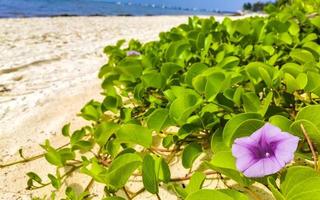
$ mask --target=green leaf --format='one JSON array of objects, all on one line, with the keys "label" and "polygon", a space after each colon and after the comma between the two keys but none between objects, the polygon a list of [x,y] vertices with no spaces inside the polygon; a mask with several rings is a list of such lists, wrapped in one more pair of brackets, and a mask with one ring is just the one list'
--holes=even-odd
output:
[{"label": "green leaf", "polygon": [[318,35],[314,33],[311,33],[309,34],[304,38],[303,39],[301,42],[302,43],[304,43],[316,40],[318,37]]},{"label": "green leaf", "polygon": [[303,49],[293,49],[290,53],[290,57],[294,60],[301,64],[312,62],[315,62],[315,59],[311,52],[308,51]]},{"label": "green leaf", "polygon": [[81,110],[81,114],[80,114],[84,119],[89,120],[97,121],[99,120],[101,115],[102,115],[101,108],[101,103],[97,102],[92,100],[84,106]]},{"label": "green leaf", "polygon": [[207,78],[207,82],[205,88],[205,94],[208,101],[214,101],[215,98],[222,89],[223,88],[228,87],[225,82],[226,78],[224,74],[219,72],[214,72],[216,73],[213,73],[209,76]]},{"label": "green leaf", "polygon": [[97,159],[95,158],[94,158],[89,161],[87,160],[83,161],[83,166],[80,170],[80,172],[90,176],[91,177],[96,181],[101,183],[108,184],[108,182],[105,178],[104,176],[107,174],[107,168],[102,165],[99,164]]},{"label": "green leaf", "polygon": [[287,200],[296,200],[303,199],[307,200],[316,199],[320,196],[320,188],[319,190],[318,186],[320,183],[320,174],[311,168],[310,167],[300,166],[293,166],[295,167],[290,167],[287,171],[281,178],[281,191]]},{"label": "green leaf", "polygon": [[146,155],[144,158],[142,168],[142,176],[143,184],[146,190],[151,193],[154,194],[158,193],[159,191],[158,187],[158,183],[155,170],[155,162],[151,155]]},{"label": "green leaf", "polygon": [[233,198],[226,194],[217,190],[215,190],[203,189],[193,193],[189,194],[185,200],[234,200]]},{"label": "green leaf", "polygon": [[320,105],[311,105],[303,108],[299,111],[296,117],[296,121],[290,126],[290,128],[292,132],[293,133],[301,138],[305,138],[301,128],[302,123],[312,141],[318,145],[320,145],[320,117],[318,114],[320,111]]},{"label": "green leaf", "polygon": [[285,32],[283,34],[282,32],[279,36],[279,39],[283,42],[289,45],[291,45],[293,41],[292,40],[291,35],[290,37],[289,33]]},{"label": "green leaf", "polygon": [[62,129],[62,135],[66,137],[69,137],[70,135],[70,125],[72,124],[69,123],[65,125],[64,125]]},{"label": "green leaf", "polygon": [[228,195],[234,199],[235,200],[249,200],[249,197],[243,193],[239,192],[235,190],[227,189],[223,189],[219,190],[219,191],[224,193]]},{"label": "green leaf", "polygon": [[223,140],[222,133],[222,128],[221,130],[220,128],[216,130],[213,135],[212,135],[210,144],[212,152],[215,153],[219,152],[220,151],[224,151],[229,150],[229,146],[228,148]]},{"label": "green leaf", "polygon": [[30,180],[33,181],[34,181],[40,184],[42,184],[42,178],[41,180],[40,176],[33,172],[29,172],[26,174],[29,178],[29,182]]},{"label": "green leaf", "polygon": [[[142,164],[142,160],[141,157],[136,154],[132,153],[127,153],[121,155],[114,160],[111,164],[111,165],[106,174],[101,174],[101,176],[103,176],[106,181],[106,183],[117,189],[122,188],[127,182],[129,178],[136,169]],[[118,175],[122,174],[121,175],[121,176]]]},{"label": "green leaf", "polygon": [[121,197],[114,196],[112,197],[107,197],[102,200],[125,200],[125,199]]},{"label": "green leaf", "polygon": [[161,68],[161,73],[164,77],[168,78],[179,71],[180,70],[183,68],[179,65],[174,63],[168,62],[170,63],[164,63]]},{"label": "green leaf", "polygon": [[106,96],[105,99],[104,99],[102,104],[104,109],[112,111],[114,113],[118,113],[119,111],[119,109],[122,105],[122,100],[120,96],[118,95],[112,95],[114,96],[109,95],[111,96]]},{"label": "green leaf", "polygon": [[104,146],[111,136],[111,135],[115,133],[119,127],[119,125],[112,122],[108,122],[104,121],[100,123],[102,124],[97,125],[95,129],[94,134],[95,140],[101,147]]},{"label": "green leaf", "polygon": [[294,63],[288,63],[284,64],[281,68],[281,71],[286,72],[290,74],[294,77],[295,77],[299,76],[297,75],[303,72],[303,67],[301,65]]},{"label": "green leaf", "polygon": [[191,65],[186,74],[185,80],[187,84],[190,84],[188,85],[192,86],[192,82],[193,78],[200,74],[207,69],[208,69],[207,65],[206,65],[202,63],[195,63]]},{"label": "green leaf", "polygon": [[76,130],[72,135],[70,139],[71,146],[72,145],[73,145],[80,141],[86,134],[86,132],[84,128],[83,128],[79,130]]},{"label": "green leaf", "polygon": [[298,24],[294,21],[290,21],[290,26],[288,30],[291,35],[295,36],[299,34],[300,30],[300,28]]},{"label": "green leaf", "polygon": [[218,65],[222,68],[227,69],[231,69],[239,65],[240,61],[241,60],[237,57],[233,56],[231,56],[224,58]]},{"label": "green leaf", "polygon": [[63,167],[65,164],[67,160],[71,160],[75,158],[75,154],[70,148],[66,148],[59,150],[57,150],[50,146],[50,145],[49,141],[46,141],[45,145],[41,145],[46,151],[45,155],[44,155],[46,160],[50,163],[54,165],[59,167]]},{"label": "green leaf", "polygon": [[185,190],[189,194],[196,192],[201,189],[206,177],[203,173],[199,172],[195,172],[192,176],[190,180],[188,185]]},{"label": "green leaf", "polygon": [[194,87],[196,91],[200,93],[204,93],[205,91],[206,86],[207,82],[207,76],[201,74],[193,78],[192,82],[192,86]]},{"label": "green leaf", "polygon": [[120,75],[120,80],[127,81],[135,82],[137,78],[139,78],[142,74],[143,68],[140,61],[138,59],[129,57],[127,57],[120,62],[119,62],[115,69]]},{"label": "green leaf", "polygon": [[[245,136],[252,134],[252,133],[263,125],[263,122],[259,120],[262,119],[261,115],[256,113],[244,113],[236,115],[227,122],[223,130],[223,140],[229,147],[233,142],[233,140],[238,137]],[[246,124],[250,125],[246,128],[245,126]],[[243,133],[239,132],[241,131],[245,131]],[[253,122],[253,124],[249,123]],[[248,130],[243,130],[246,129]]]},{"label": "green leaf", "polygon": [[215,154],[209,164],[209,167],[231,178],[240,184],[244,186],[249,186],[252,182],[247,178],[242,175],[237,169],[235,163],[235,159],[232,155],[231,151],[230,150],[228,151],[221,151]]},{"label": "green leaf", "polygon": [[202,102],[202,100],[199,96],[191,94],[185,94],[185,95],[178,97],[171,105],[169,110],[169,114],[177,123],[181,124],[185,123],[188,117],[199,107]]},{"label": "green leaf", "polygon": [[150,147],[152,143],[152,131],[147,128],[143,127],[139,125],[133,124],[123,124],[116,133],[117,139],[119,142],[124,143],[128,143],[137,144],[141,145],[145,147]]},{"label": "green leaf", "polygon": [[260,101],[258,96],[253,92],[247,92],[249,93],[245,93],[242,95],[243,105],[245,112],[258,112],[260,107]]},{"label": "green leaf", "polygon": [[270,175],[267,179],[268,185],[268,187],[271,191],[276,200],[285,200],[284,196],[282,195],[277,187],[276,183],[273,177],[271,176]]},{"label": "green leaf", "polygon": [[156,161],[156,165],[155,172],[156,170],[157,179],[160,181],[164,181],[162,182],[166,183],[170,182],[171,175],[169,167],[167,163],[164,158],[160,157],[158,157],[154,160]]},{"label": "green leaf", "polygon": [[48,174],[48,175],[49,180],[50,178],[51,184],[54,188],[59,189],[61,186],[62,185],[61,180],[57,178],[51,174]]},{"label": "green leaf", "polygon": [[164,87],[165,83],[165,79],[160,73],[156,72],[152,72],[150,73],[144,74],[141,78],[144,86],[145,88],[149,88],[150,87],[160,89]]},{"label": "green leaf", "polygon": [[245,19],[241,20],[237,20],[233,21],[233,25],[235,29],[235,30],[244,35],[246,35],[250,34],[250,33],[252,29],[251,24],[250,26],[249,20]]},{"label": "green leaf", "polygon": [[159,108],[155,110],[148,116],[147,121],[147,125],[149,129],[155,130],[158,132],[162,131],[164,128],[168,127],[171,123],[171,121],[169,115],[169,110],[167,109]]},{"label": "green leaf", "polygon": [[313,24],[313,25],[320,29],[320,16],[317,16],[313,18],[309,21]]},{"label": "green leaf", "polygon": [[273,93],[271,92],[269,92],[267,96],[264,98],[263,103],[260,107],[259,112],[262,115],[260,116],[265,116],[265,115],[267,112],[269,107],[272,102],[273,98]]},{"label": "green leaf", "polygon": [[320,96],[320,75],[317,73],[309,71],[308,73],[307,71],[307,85],[305,86],[305,90],[309,92],[311,92],[319,96]]},{"label": "green leaf", "polygon": [[279,115],[275,115],[269,118],[269,122],[273,125],[280,128],[282,131],[291,132],[290,127],[293,122],[287,118],[283,116]]},{"label": "green leaf", "polygon": [[289,93],[292,93],[297,90],[300,89],[299,86],[299,85],[295,78],[291,75],[287,73],[285,73],[284,76],[284,83],[286,84],[286,88]]},{"label": "green leaf", "polygon": [[191,168],[193,164],[193,163],[198,156],[202,153],[202,146],[200,144],[196,143],[192,143],[188,145],[187,145],[183,151],[182,156],[182,163],[184,168]]}]

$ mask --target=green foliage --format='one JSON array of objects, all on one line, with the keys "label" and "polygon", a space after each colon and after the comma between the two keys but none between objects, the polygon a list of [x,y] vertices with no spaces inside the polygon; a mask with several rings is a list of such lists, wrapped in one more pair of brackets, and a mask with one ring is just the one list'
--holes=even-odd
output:
[{"label": "green foliage", "polygon": [[281,184],[279,189],[276,185],[274,180],[270,179],[270,183],[272,186],[271,192],[272,191],[277,200],[284,199],[289,200],[308,199],[316,199],[320,196],[320,191],[317,186],[320,182],[320,174],[316,171],[309,167],[301,166],[295,166],[289,168],[281,177]]},{"label": "green foliage", "polygon": [[[180,197],[187,200],[228,199],[243,200],[248,199],[249,193],[240,193],[234,189],[222,190],[213,190],[204,188],[204,183],[213,172],[239,183],[240,190],[245,191],[255,182],[266,185],[277,199],[313,199],[320,195],[316,186],[320,184],[318,172],[310,168],[299,166],[286,167],[277,175],[256,179],[247,178],[237,170],[231,147],[236,138],[250,135],[267,122],[275,125],[284,131],[297,135],[301,139],[297,154],[301,158],[293,160],[295,165],[300,165],[301,159],[313,166],[310,149],[300,126],[303,125],[317,151],[320,146],[320,107],[320,69],[319,18],[320,2],[312,0],[298,0],[286,2],[278,2],[276,6],[270,4],[265,8],[270,15],[266,17],[255,17],[233,20],[226,18],[221,22],[217,22],[213,17],[201,19],[197,17],[189,18],[189,21],[160,34],[160,39],[143,44],[132,39],[128,44],[122,40],[113,46],[108,46],[103,50],[109,59],[99,72],[102,84],[104,98],[101,102],[92,100],[83,107],[79,115],[90,123],[86,126],[73,132],[69,123],[63,127],[62,134],[71,141],[66,147],[54,148],[47,141],[43,146],[45,159],[57,168],[56,174],[48,174],[49,183],[34,173],[28,173],[28,189],[35,189],[49,184],[59,190],[67,177],[77,170],[105,186],[105,199],[124,199],[117,196],[119,190],[125,190],[132,177],[141,176],[145,190],[157,196],[160,187],[172,190]],[[190,171],[185,177],[177,177],[170,169],[175,160],[179,160],[178,164]],[[85,199],[90,197],[90,189],[79,195],[70,187],[66,193],[67,199]],[[137,51],[141,55],[127,56],[127,51]],[[62,169],[71,170],[62,175]],[[184,181],[186,188],[180,185]],[[201,153],[201,159],[197,159]]]}]

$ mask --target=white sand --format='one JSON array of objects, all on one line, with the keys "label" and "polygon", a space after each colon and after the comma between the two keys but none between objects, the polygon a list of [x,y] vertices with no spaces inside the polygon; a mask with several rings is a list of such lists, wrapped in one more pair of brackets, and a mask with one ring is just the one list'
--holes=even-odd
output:
[{"label": "white sand", "polygon": [[[101,99],[100,92],[100,81],[97,77],[98,70],[105,63],[107,58],[103,55],[102,50],[106,45],[113,44],[120,39],[129,39],[133,38],[145,41],[157,39],[159,32],[168,30],[172,27],[187,21],[187,17],[183,16],[177,17],[169,17],[163,16],[159,17],[76,17],[17,19],[0,19],[0,26],[0,155],[0,164],[20,159],[17,152],[20,148],[24,149],[25,157],[38,154],[42,152],[38,144],[49,138],[53,145],[58,146],[65,143],[65,139],[60,136],[61,127],[68,122],[72,122],[72,129],[80,127],[85,123],[76,115],[84,104],[92,99]],[[25,191],[26,183],[25,172],[34,171],[45,177],[47,173],[52,172],[53,168],[46,163],[43,158],[29,163],[14,166],[0,170],[0,199],[31,199],[32,194],[49,194],[51,189],[47,188],[36,191]],[[76,177],[69,184],[87,185],[88,179]],[[162,199],[173,199],[172,194],[161,191]],[[185,171],[175,168],[173,172],[174,177],[183,175]],[[135,199],[155,199],[146,193]],[[93,188],[98,194],[101,187],[97,186]],[[133,183],[133,187],[139,189],[139,185]],[[264,199],[271,199],[270,195],[266,195]]]}]

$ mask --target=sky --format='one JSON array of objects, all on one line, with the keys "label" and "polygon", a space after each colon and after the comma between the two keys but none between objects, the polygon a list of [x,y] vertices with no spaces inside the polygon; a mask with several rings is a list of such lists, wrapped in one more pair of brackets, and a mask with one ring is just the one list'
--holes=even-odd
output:
[{"label": "sky", "polygon": [[[204,8],[209,10],[213,10],[218,9],[222,11],[232,11],[241,10],[244,3],[249,2],[253,3],[259,1],[259,0],[119,0],[117,1],[122,2],[143,3],[162,5],[178,6],[184,8]],[[261,3],[262,2],[273,1],[275,0],[260,0]]]}]

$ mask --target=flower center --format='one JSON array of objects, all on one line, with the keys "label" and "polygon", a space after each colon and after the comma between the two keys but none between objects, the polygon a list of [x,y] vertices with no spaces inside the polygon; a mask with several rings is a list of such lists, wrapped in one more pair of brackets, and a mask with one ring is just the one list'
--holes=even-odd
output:
[{"label": "flower center", "polygon": [[265,157],[269,157],[270,155],[269,151],[268,153],[267,151],[265,154]]}]

